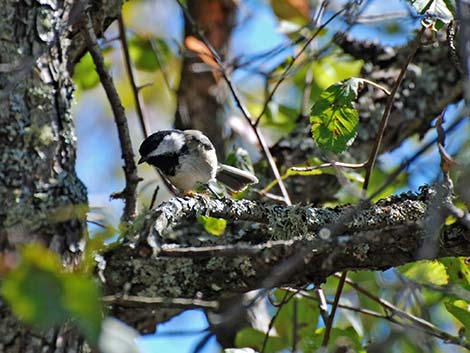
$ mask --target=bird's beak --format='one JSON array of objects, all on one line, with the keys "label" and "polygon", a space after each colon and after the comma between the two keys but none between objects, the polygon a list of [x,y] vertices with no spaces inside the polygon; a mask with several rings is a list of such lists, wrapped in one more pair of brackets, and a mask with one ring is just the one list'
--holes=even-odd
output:
[{"label": "bird's beak", "polygon": [[145,162],[146,160],[146,158],[145,157],[141,157],[138,162],[138,164],[141,164]]}]

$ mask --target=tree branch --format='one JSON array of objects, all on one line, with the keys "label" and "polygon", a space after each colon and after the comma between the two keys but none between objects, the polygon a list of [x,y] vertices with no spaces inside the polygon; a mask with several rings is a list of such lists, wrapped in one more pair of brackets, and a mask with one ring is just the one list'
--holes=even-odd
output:
[{"label": "tree branch", "polygon": [[[139,234],[139,242],[118,247],[106,254],[107,266],[103,274],[106,279],[106,293],[117,293],[124,288],[129,288],[130,295],[213,299],[226,292],[243,292],[262,287],[277,285],[298,286],[308,283],[320,283],[334,272],[359,269],[383,270],[417,260],[427,255],[418,253],[423,243],[427,241],[427,235],[422,226],[434,193],[433,188],[424,188],[420,194],[406,194],[386,199],[354,212],[350,220],[344,223],[338,235],[328,239],[321,238],[325,233],[325,225],[342,219],[354,206],[344,206],[333,209],[302,206],[283,207],[276,205],[266,205],[246,200],[204,200],[200,198],[174,198],[144,216],[143,223],[138,218],[135,234]],[[170,245],[169,237],[175,237],[173,226],[199,214],[246,222],[242,230],[236,234],[227,234],[210,242],[216,247],[199,252],[188,249],[179,251],[186,240],[184,236],[176,237],[177,244]],[[437,258],[445,256],[464,256],[470,254],[469,229],[458,223],[441,227],[436,252],[430,258]],[[267,279],[276,266],[288,266],[287,262],[306,249],[312,249],[307,256],[302,258],[301,268],[290,275]],[[291,235],[288,240],[269,241],[272,237]],[[191,230],[201,238],[203,231],[196,229],[192,223]],[[187,233],[178,229],[177,234]],[[159,251],[160,257],[152,254]],[[240,232],[245,235],[240,240]]]},{"label": "tree branch", "polygon": [[113,194],[113,198],[124,198],[125,204],[122,220],[126,222],[132,220],[135,216],[137,204],[136,195],[137,184],[140,180],[137,174],[137,169],[134,160],[134,156],[124,108],[114,85],[112,78],[108,72],[104,63],[104,60],[98,45],[96,36],[94,32],[90,15],[85,13],[82,20],[82,31],[86,41],[88,49],[94,61],[98,75],[108,98],[114,115],[118,131],[124,165],[123,169],[125,174],[126,185],[123,191],[119,193]]}]

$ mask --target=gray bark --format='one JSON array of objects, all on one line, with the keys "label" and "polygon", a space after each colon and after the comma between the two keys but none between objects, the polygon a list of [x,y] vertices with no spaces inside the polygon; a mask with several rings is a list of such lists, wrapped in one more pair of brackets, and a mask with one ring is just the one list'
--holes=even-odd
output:
[{"label": "gray bark", "polygon": [[[86,213],[88,208],[86,188],[75,173],[76,141],[71,109],[74,88],[70,78],[69,70],[84,51],[83,44],[76,40],[72,49],[69,38],[79,38],[76,23],[83,10],[83,2],[63,1],[29,1],[5,0],[0,8],[0,198],[2,205],[0,212],[0,249],[2,253],[15,251],[22,243],[40,242],[61,255],[65,265],[72,265],[80,261],[82,238],[86,232]],[[47,332],[39,333],[24,325],[13,316],[5,302],[0,301],[0,352],[82,352],[87,350],[77,331],[67,324]],[[109,19],[105,21],[95,17],[97,23],[109,23]],[[107,2],[93,2],[96,7]],[[114,6],[114,12],[120,11],[120,6]]]},{"label": "gray bark", "polygon": [[[468,256],[470,252],[470,230],[458,223],[436,226],[436,237],[431,237],[427,225],[439,210],[433,208],[443,203],[434,188],[425,188],[418,194],[405,194],[383,200],[375,204],[337,207],[333,209],[297,205],[286,207],[262,204],[247,200],[206,200],[202,198],[175,198],[137,219],[138,226],[128,234],[130,241],[106,254],[107,266],[103,273],[106,280],[106,293],[119,296],[126,287],[126,294],[145,297],[217,299],[227,293],[240,293],[259,288],[269,288],[280,285],[298,287],[311,283],[321,283],[330,275],[338,271],[367,269],[372,270],[383,270],[420,259],[432,259],[448,256]],[[220,238],[204,236],[204,230],[193,223],[194,217],[200,214],[224,218],[234,223],[229,225],[227,234]],[[433,251],[423,252],[424,247]]]}]

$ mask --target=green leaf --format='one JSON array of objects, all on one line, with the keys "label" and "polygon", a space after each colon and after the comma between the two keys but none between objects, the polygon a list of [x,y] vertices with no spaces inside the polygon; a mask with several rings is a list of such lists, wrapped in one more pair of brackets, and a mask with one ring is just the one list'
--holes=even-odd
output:
[{"label": "green leaf", "polygon": [[414,281],[421,284],[446,285],[448,282],[448,275],[445,266],[441,262],[437,261],[422,260],[412,263],[406,264],[397,268],[404,275]]},{"label": "green leaf", "polygon": [[[152,72],[161,68],[160,65],[164,65],[162,61],[166,62],[169,56],[170,51],[166,43],[159,39],[153,39],[145,38],[136,35],[130,38],[129,43],[129,53],[133,62],[137,69]],[[160,55],[157,58],[156,52],[157,50]],[[152,47],[152,40],[154,45]]]},{"label": "green leaf", "polygon": [[[323,90],[335,83],[359,75],[364,64],[363,60],[354,60],[351,56],[343,54],[338,55],[334,54],[315,61],[312,65],[313,76],[316,84]],[[298,85],[302,84],[306,81],[304,79]]]},{"label": "green leaf", "polygon": [[99,77],[96,71],[94,63],[90,53],[86,53],[81,59],[79,63],[75,65],[73,77],[73,80],[79,89],[88,90],[94,88],[99,82]]},{"label": "green leaf", "polygon": [[[340,347],[345,351],[350,351],[360,353],[366,353],[366,351],[359,336],[353,328],[349,327],[345,329],[341,329],[334,327],[331,330],[329,344],[330,347]],[[311,342],[317,345],[318,337],[323,338],[325,328],[321,328],[316,330],[314,334],[310,338]],[[308,350],[304,349],[303,351],[313,352],[316,350]],[[301,348],[305,345],[301,342]]]},{"label": "green leaf", "polygon": [[[292,342],[292,327],[294,327],[294,321],[296,318],[296,322],[298,329],[298,333],[299,337],[302,337],[304,332],[311,332],[315,330],[317,326],[320,311],[317,302],[305,297],[293,296],[290,300],[279,308],[279,313],[274,325],[278,334],[288,340],[290,345]],[[275,290],[275,297],[281,300],[285,297],[285,291],[281,290]],[[292,295],[290,292],[288,296]]]},{"label": "green leaf", "polygon": [[63,304],[65,309],[75,320],[81,330],[91,343],[96,343],[98,340],[101,326],[102,316],[102,311],[100,299],[101,294],[99,289],[91,277],[74,274],[66,274],[63,278],[64,287]]},{"label": "green leaf", "polygon": [[[265,333],[250,327],[240,330],[237,334],[235,340],[235,345],[238,347],[249,347],[254,349],[259,352],[261,351],[263,346],[263,342],[265,338]],[[275,353],[280,351],[288,347],[289,345],[288,341],[280,337],[276,336],[269,336],[266,345],[264,352],[269,353]]]},{"label": "green leaf", "polygon": [[465,331],[466,340],[470,342],[470,317],[469,304],[462,300],[456,300],[452,302],[450,301],[445,303],[445,306],[448,312],[452,314],[455,318],[461,322]]},{"label": "green leaf", "polygon": [[16,315],[21,319],[42,329],[47,329],[63,322],[69,318],[73,318],[91,343],[96,343],[99,335],[101,322],[101,310],[99,290],[90,278],[72,273],[64,272],[58,255],[39,244],[31,244],[24,247],[21,252],[21,260],[18,266],[7,274],[2,283],[2,294]]},{"label": "green leaf", "polygon": [[312,135],[316,143],[322,150],[329,151],[336,153],[341,153],[353,142],[357,132],[357,128],[359,121],[358,113],[353,106],[352,101],[357,98],[360,80],[354,78],[334,84],[328,88],[321,94],[319,99],[312,108],[310,118]]},{"label": "green leaf", "polygon": [[217,236],[219,236],[223,234],[225,230],[227,222],[225,219],[216,218],[212,217],[204,216],[200,215],[198,218],[199,223],[203,225],[206,231],[211,234]]},{"label": "green leaf", "polygon": [[452,284],[457,284],[461,286],[466,289],[470,290],[470,269],[467,263],[466,258],[460,257],[454,258],[456,257],[449,257],[445,258],[441,258],[439,261],[445,266],[447,273],[449,277],[449,282]]}]

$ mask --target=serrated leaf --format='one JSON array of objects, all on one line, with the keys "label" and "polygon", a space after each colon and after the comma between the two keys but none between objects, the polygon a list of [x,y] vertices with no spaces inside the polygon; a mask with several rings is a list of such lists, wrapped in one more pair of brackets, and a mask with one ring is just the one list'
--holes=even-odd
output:
[{"label": "serrated leaf", "polygon": [[341,153],[353,142],[357,132],[357,128],[359,121],[359,116],[352,103],[357,96],[360,80],[353,78],[348,80],[334,84],[325,90],[312,108],[310,118],[312,135],[316,143],[322,150],[329,151],[336,153]]},{"label": "serrated leaf", "polygon": [[211,234],[217,236],[219,236],[223,234],[225,230],[227,222],[225,219],[211,217],[205,216],[199,216],[198,219],[199,223],[203,225],[206,231]]},{"label": "serrated leaf", "polygon": [[419,261],[398,267],[398,270],[405,276],[418,283],[422,284],[445,285],[448,283],[448,275],[445,266],[441,262],[437,261],[421,260],[423,261]]},{"label": "serrated leaf", "polygon": [[58,255],[38,244],[31,244],[24,247],[21,252],[21,260],[17,267],[10,271],[3,280],[2,287],[2,294],[16,315],[26,322],[42,329],[47,329],[63,322],[69,318],[73,318],[91,343],[96,343],[99,334],[101,322],[101,308],[99,292],[92,279],[81,275],[65,272],[62,268]]},{"label": "serrated leaf", "polygon": [[[238,332],[235,339],[235,346],[240,347],[246,348],[247,347],[252,348],[259,352],[261,351],[263,346],[263,342],[265,338],[265,333],[250,327],[249,328],[245,328],[239,331]],[[289,346],[288,341],[283,339],[282,337],[274,336],[269,336],[266,345],[264,352],[267,353],[275,353],[281,351]]]},{"label": "serrated leaf", "polygon": [[465,336],[468,342],[470,339],[470,308],[468,303],[462,300],[456,300],[452,302],[445,302],[445,306],[448,312],[450,313],[458,320],[462,323],[465,330]]}]

